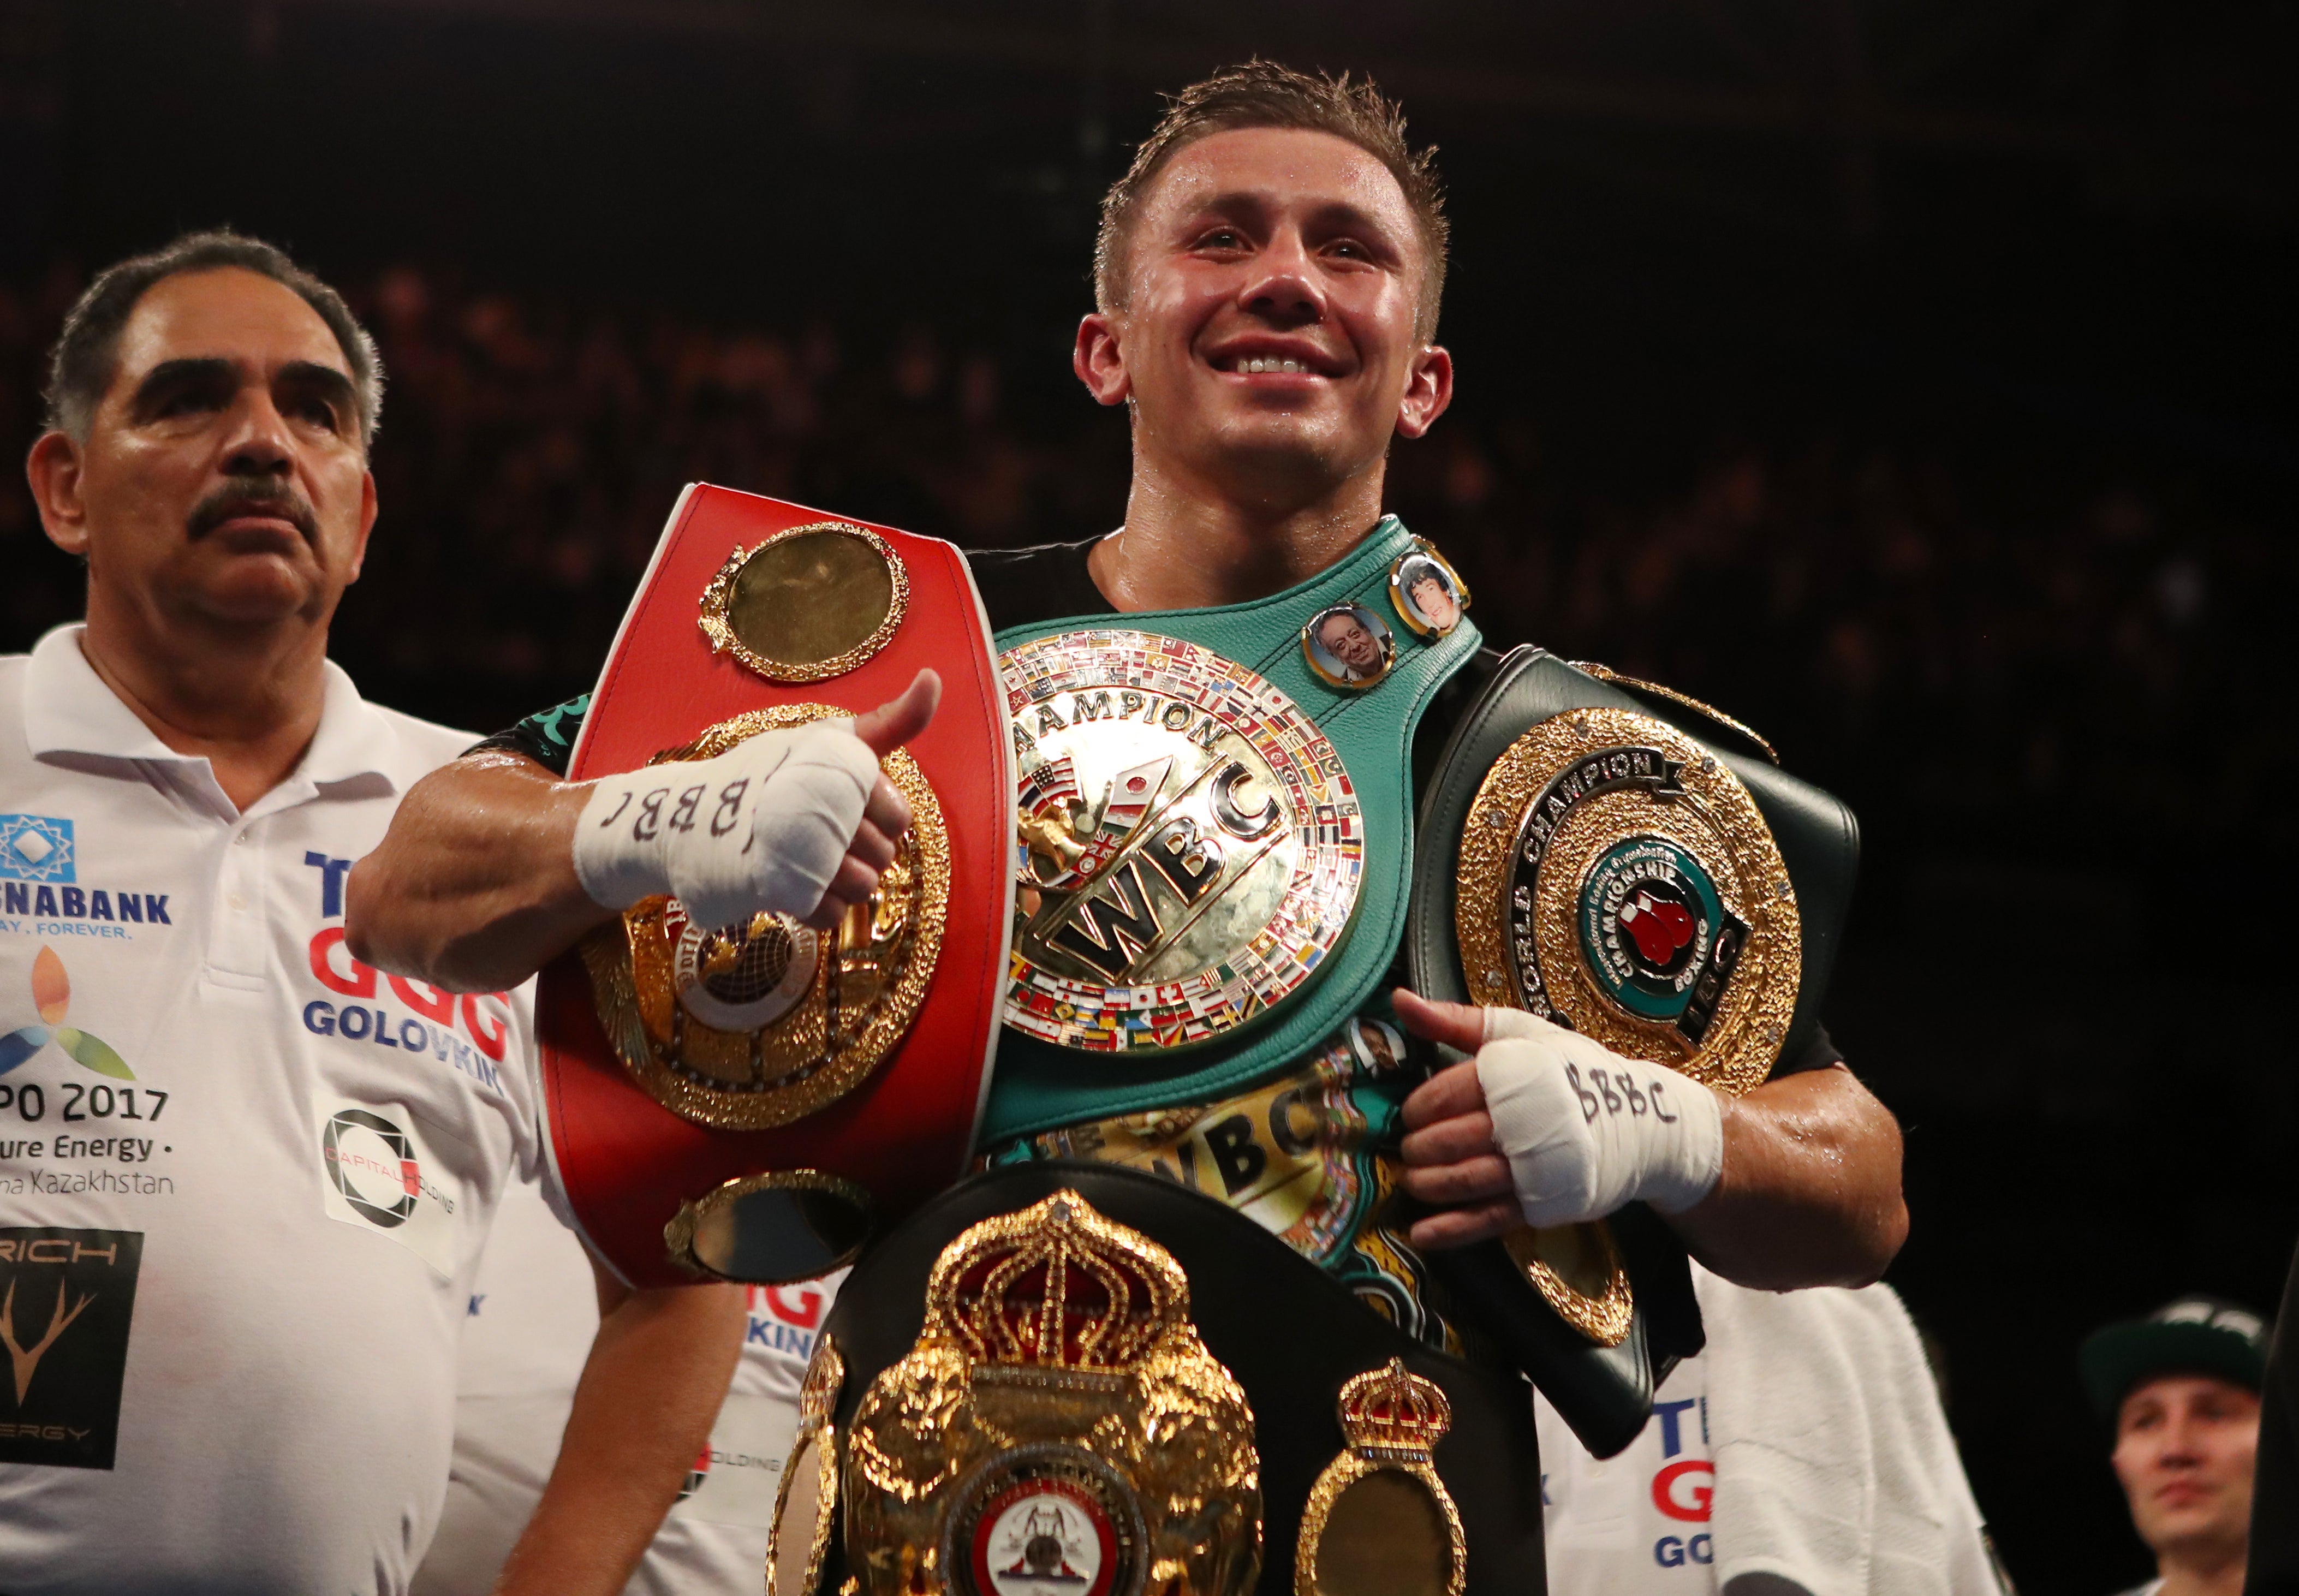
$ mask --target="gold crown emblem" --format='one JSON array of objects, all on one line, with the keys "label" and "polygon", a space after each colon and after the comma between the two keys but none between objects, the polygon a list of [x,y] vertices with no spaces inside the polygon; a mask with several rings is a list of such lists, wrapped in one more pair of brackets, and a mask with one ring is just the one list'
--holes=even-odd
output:
[{"label": "gold crown emblem", "polygon": [[1351,1450],[1368,1458],[1427,1462],[1436,1443],[1450,1430],[1450,1401],[1435,1383],[1410,1372],[1400,1359],[1392,1358],[1385,1366],[1354,1376],[1343,1385],[1337,1403],[1340,1421]]},{"label": "gold crown emblem", "polygon": [[928,1334],[940,1327],[980,1364],[1105,1375],[1130,1368],[1189,1320],[1187,1278],[1175,1259],[1143,1235],[1103,1218],[1075,1191],[1064,1190],[1021,1212],[998,1217],[973,1226],[943,1251],[928,1283]]}]

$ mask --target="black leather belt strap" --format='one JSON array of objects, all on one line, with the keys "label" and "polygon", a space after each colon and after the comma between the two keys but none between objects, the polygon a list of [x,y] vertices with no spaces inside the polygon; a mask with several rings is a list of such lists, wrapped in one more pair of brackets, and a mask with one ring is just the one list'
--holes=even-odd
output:
[{"label": "black leather belt strap", "polygon": [[[1378,1317],[1315,1265],[1228,1207],[1150,1176],[1111,1165],[1055,1160],[990,1170],[957,1185],[901,1224],[863,1259],[842,1286],[825,1330],[835,1338],[848,1369],[835,1419],[843,1435],[875,1376],[909,1351],[924,1320],[924,1288],[936,1259],[967,1227],[992,1216],[1019,1210],[1068,1186],[1108,1218],[1143,1233],[1173,1254],[1189,1276],[1192,1318],[1208,1348],[1242,1384],[1255,1415],[1265,1517],[1261,1592],[1292,1596],[1295,1543],[1303,1505],[1318,1475],[1346,1444],[1335,1412],[1341,1384],[1394,1358],[1444,1389],[1452,1405],[1451,1431],[1434,1451],[1434,1465],[1460,1510],[1466,1536],[1466,1596],[1538,1596],[1545,1590],[1540,1465],[1528,1386],[1516,1375],[1481,1368],[1431,1350]],[[835,1592],[846,1573],[836,1551],[820,1588]]]},{"label": "black leather belt strap", "polygon": [[[1487,774],[1520,735],[1561,712],[1581,708],[1629,709],[1658,718],[1709,748],[1746,786],[1769,826],[1797,891],[1802,927],[1800,992],[1782,1053],[1794,1058],[1812,1039],[1848,911],[1859,855],[1857,820],[1836,797],[1783,771],[1745,744],[1739,733],[1671,698],[1599,680],[1540,649],[1526,645],[1508,654],[1449,739],[1423,802],[1405,947],[1413,987],[1433,1001],[1467,1002],[1455,920],[1456,872],[1466,816]],[[1592,1453],[1607,1457],[1629,1444],[1648,1417],[1655,1385],[1680,1359],[1697,1353],[1706,1343],[1684,1251],[1668,1227],[1640,1205],[1631,1205],[1610,1220],[1636,1292],[1637,1311],[1630,1335],[1614,1349],[1595,1346],[1556,1317],[1497,1243],[1431,1255],[1431,1264],[1482,1331],[1516,1359]]]},{"label": "black leather belt strap", "polygon": [[1840,800],[1751,752],[1735,751],[1741,740],[1728,727],[1672,699],[1598,680],[1543,650],[1526,645],[1510,653],[1448,743],[1423,802],[1405,947],[1417,991],[1435,1000],[1466,1001],[1454,919],[1454,878],[1465,821],[1479,786],[1509,745],[1528,728],[1571,708],[1621,708],[1650,714],[1705,744],[1741,780],[1764,816],[1796,887],[1801,923],[1802,963],[1798,999],[1781,1054],[1793,1060],[1808,1043],[1820,1024],[1819,1012],[1840,946],[1856,877],[1860,849],[1857,819]]}]

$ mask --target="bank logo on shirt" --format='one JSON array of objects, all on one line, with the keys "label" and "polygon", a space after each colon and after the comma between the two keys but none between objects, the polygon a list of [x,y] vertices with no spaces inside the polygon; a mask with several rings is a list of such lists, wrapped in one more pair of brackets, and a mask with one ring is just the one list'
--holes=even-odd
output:
[{"label": "bank logo on shirt", "polygon": [[0,814],[0,878],[49,884],[74,882],[77,878],[73,823],[70,819],[16,813]]},{"label": "bank logo on shirt", "polygon": [[0,1343],[8,1356],[8,1375],[0,1380],[0,1462],[111,1470],[112,1467],[143,1233],[41,1226],[0,1226]]},{"label": "bank logo on shirt", "polygon": [[443,1278],[452,1275],[460,1185],[442,1160],[435,1156],[414,1117],[403,1107],[376,1108],[341,1101],[318,1109],[319,1149],[323,1173],[323,1209],[331,1218],[390,1237],[419,1256]]}]

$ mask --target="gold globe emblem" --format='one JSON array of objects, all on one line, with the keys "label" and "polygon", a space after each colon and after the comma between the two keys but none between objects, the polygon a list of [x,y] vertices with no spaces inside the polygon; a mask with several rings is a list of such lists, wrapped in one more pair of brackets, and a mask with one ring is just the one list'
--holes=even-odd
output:
[{"label": "gold globe emblem", "polygon": [[1306,712],[1259,674],[1188,641],[1113,628],[1063,634],[1016,646],[1001,658],[1017,761],[1017,909],[1006,1022],[1024,1032],[1075,1050],[1121,1053],[1167,1050],[1216,1040],[1265,1013],[1304,985],[1345,935],[1358,896],[1365,833],[1357,797],[1338,752]]}]

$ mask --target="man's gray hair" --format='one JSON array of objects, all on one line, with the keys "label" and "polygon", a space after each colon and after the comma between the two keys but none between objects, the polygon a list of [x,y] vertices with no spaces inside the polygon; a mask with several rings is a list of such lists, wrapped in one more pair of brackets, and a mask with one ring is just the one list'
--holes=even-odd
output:
[{"label": "man's gray hair", "polygon": [[162,249],[112,264],[95,278],[69,312],[50,356],[45,397],[46,425],[85,443],[95,411],[115,376],[119,336],[141,297],[154,285],[174,275],[230,268],[245,270],[272,279],[295,292],[323,320],[336,338],[353,375],[362,447],[370,446],[378,424],[384,379],[381,361],[373,340],[336,290],[297,265],[285,252],[268,243],[226,229],[186,233]]}]

